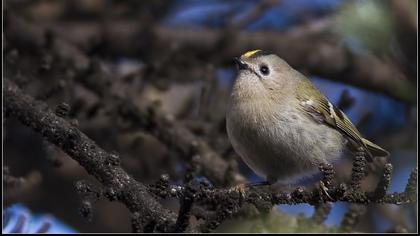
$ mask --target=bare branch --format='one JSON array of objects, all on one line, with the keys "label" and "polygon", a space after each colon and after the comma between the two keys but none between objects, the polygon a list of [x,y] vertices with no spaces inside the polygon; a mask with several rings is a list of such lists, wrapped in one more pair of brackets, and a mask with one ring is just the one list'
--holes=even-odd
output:
[{"label": "bare branch", "polygon": [[118,200],[125,204],[131,212],[141,212],[143,218],[154,223],[158,231],[164,231],[175,222],[175,214],[165,209],[149,194],[145,186],[135,180],[122,169],[119,165],[115,165],[114,159],[115,154],[110,154],[98,146],[84,134],[65,120],[57,116],[42,103],[34,100],[29,96],[23,94],[21,90],[8,79],[4,79],[4,102],[6,115],[15,117],[25,125],[42,134],[46,139],[59,147],[82,166],[107,188],[112,188],[117,194]]},{"label": "bare branch", "polygon": [[[328,79],[358,86],[367,89],[384,93],[395,98],[412,103],[416,101],[416,91],[411,80],[407,78],[397,65],[391,61],[384,61],[372,55],[362,55],[356,54],[342,47],[341,39],[329,31],[333,23],[331,19],[325,19],[317,22],[301,26],[286,32],[266,31],[246,32],[248,31],[229,32],[217,29],[200,29],[172,28],[156,25],[150,35],[144,34],[147,32],[142,31],[137,22],[123,21],[110,23],[103,28],[94,23],[88,23],[78,24],[74,22],[62,23],[54,26],[44,26],[52,29],[61,37],[66,38],[77,45],[83,46],[92,37],[103,37],[107,43],[106,50],[109,50],[111,54],[116,53],[134,56],[144,52],[144,47],[155,48],[167,48],[171,45],[176,45],[177,49],[184,48],[198,57],[204,57],[216,63],[231,63],[230,59],[248,50],[258,48],[278,54],[294,67],[307,73],[324,77]],[[135,42],[137,36],[142,35],[146,38],[154,38],[149,45],[143,45]],[[79,37],[80,33],[86,37]]]}]

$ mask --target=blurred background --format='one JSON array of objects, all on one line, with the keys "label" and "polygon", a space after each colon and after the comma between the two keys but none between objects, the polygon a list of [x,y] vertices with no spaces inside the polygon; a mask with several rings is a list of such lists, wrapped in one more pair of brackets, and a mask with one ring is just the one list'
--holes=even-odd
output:
[{"label": "blurred background", "polygon": [[[363,184],[364,189],[374,189],[384,163],[389,161],[394,167],[390,191],[404,191],[410,172],[417,164],[417,0],[260,0],[221,1],[217,0],[134,1],[88,0],[61,1],[43,0],[7,0],[3,2],[4,23],[3,40],[4,76],[13,80],[28,93],[53,108],[59,105],[69,112],[69,119],[104,149],[120,153],[123,167],[138,180],[144,183],[152,183],[166,172],[176,184],[181,182],[189,161],[154,134],[153,128],[134,126],[118,116],[116,100],[124,98],[136,106],[143,107],[153,104],[193,134],[202,139],[236,171],[251,181],[260,181],[234,152],[227,138],[224,119],[227,100],[235,75],[235,68],[232,58],[252,49],[261,49],[278,54],[296,69],[308,76],[332,101],[343,110],[366,137],[391,152],[389,160],[378,159],[370,167],[370,172]],[[48,229],[63,232],[127,232],[131,231],[129,211],[122,204],[101,199],[92,203],[93,213],[88,219],[82,217],[79,208],[83,203],[75,190],[75,182],[85,180],[100,186],[86,171],[59,149],[43,140],[41,136],[12,118],[4,118],[3,149],[3,207],[12,209],[14,213],[3,214],[3,233],[22,223],[21,231],[36,232],[46,220],[42,218],[41,223],[30,223],[35,214],[47,214],[65,226]],[[417,204],[402,205],[369,205],[354,232],[417,232]],[[228,220],[219,227],[218,232],[305,232],[292,223],[284,224],[284,215],[290,219],[312,215],[313,206],[304,204],[294,206],[278,205],[267,218],[253,217]],[[325,223],[326,227],[338,227],[349,207],[348,203],[335,203]],[[337,171],[337,180],[348,180],[351,169],[350,157]],[[176,200],[163,202],[169,209],[177,209],[178,204]],[[13,214],[24,215],[25,221],[11,220]]]}]

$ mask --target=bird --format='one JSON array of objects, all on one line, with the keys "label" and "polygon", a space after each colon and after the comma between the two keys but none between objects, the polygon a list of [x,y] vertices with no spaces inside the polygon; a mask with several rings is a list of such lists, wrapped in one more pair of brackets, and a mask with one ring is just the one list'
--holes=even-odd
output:
[{"label": "bird", "polygon": [[232,87],[226,113],[226,122],[227,134],[234,150],[242,159],[256,174],[265,179],[262,184],[272,184],[279,182],[286,184],[296,183],[301,179],[315,174],[321,164],[332,164],[338,161],[348,152],[353,153],[362,149],[367,155],[368,162],[375,157],[389,156],[389,152],[365,138],[361,134],[344,113],[329,101],[327,97],[305,76],[293,68],[284,60],[278,56],[258,49],[249,51],[234,59],[237,65],[237,75]]}]

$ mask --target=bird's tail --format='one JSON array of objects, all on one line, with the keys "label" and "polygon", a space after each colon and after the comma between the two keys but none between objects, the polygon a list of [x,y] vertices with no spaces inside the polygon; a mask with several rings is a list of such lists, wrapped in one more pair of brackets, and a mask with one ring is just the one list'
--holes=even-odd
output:
[{"label": "bird's tail", "polygon": [[384,149],[377,145],[366,139],[362,138],[363,143],[364,143],[372,155],[372,156],[377,157],[386,157],[390,155],[390,153]]}]

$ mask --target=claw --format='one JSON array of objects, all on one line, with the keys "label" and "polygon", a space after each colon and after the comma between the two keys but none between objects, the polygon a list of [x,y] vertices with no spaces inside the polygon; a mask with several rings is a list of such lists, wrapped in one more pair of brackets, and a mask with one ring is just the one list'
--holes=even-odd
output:
[{"label": "claw", "polygon": [[236,192],[240,194],[242,198],[245,198],[245,190],[250,187],[265,186],[271,184],[267,181],[262,181],[264,182],[250,183],[242,183],[230,188],[228,191],[231,192]]},{"label": "claw", "polygon": [[244,183],[240,183],[242,184],[239,184],[230,188],[228,191],[231,192],[235,192],[239,193],[242,198],[246,197],[245,196],[245,190],[248,186],[248,185]]},{"label": "claw", "polygon": [[329,195],[328,190],[330,190],[326,187],[324,182],[322,181],[319,182],[320,187],[320,191],[323,196],[327,196],[328,199],[332,201],[334,199]]}]

